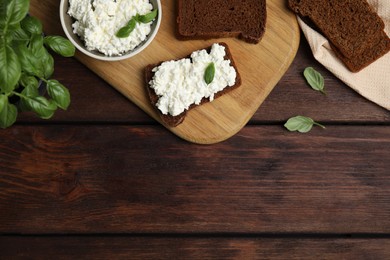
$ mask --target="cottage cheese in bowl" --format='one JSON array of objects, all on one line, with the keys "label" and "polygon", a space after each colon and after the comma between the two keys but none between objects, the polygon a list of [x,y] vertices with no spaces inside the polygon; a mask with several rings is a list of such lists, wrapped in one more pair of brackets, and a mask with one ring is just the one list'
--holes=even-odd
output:
[{"label": "cottage cheese in bowl", "polygon": [[[70,40],[75,40],[78,45],[84,45],[78,49],[89,55],[99,59],[110,60],[117,60],[125,58],[121,56],[131,56],[141,51],[148,39],[154,37],[158,28],[161,14],[159,1],[145,0],[67,0],[68,4],[61,4],[60,16],[66,16],[61,18],[65,32]],[[150,14],[156,8],[159,14],[153,21],[145,23],[137,22],[134,28],[128,37],[121,38],[116,35],[119,30],[127,25],[133,17]]]}]

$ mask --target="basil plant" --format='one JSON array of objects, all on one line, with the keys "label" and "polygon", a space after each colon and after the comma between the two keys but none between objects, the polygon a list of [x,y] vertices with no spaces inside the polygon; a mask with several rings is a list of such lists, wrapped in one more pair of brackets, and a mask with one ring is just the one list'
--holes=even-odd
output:
[{"label": "basil plant", "polygon": [[42,29],[42,23],[36,18],[28,14],[30,4],[30,0],[0,0],[0,128],[7,128],[16,122],[18,111],[34,111],[40,118],[47,119],[51,118],[58,108],[66,110],[70,103],[70,94],[67,88],[55,79],[51,79],[54,69],[54,60],[49,51],[52,51],[62,56],[67,57],[73,56],[75,52],[75,48],[70,41],[60,36],[44,36]]}]

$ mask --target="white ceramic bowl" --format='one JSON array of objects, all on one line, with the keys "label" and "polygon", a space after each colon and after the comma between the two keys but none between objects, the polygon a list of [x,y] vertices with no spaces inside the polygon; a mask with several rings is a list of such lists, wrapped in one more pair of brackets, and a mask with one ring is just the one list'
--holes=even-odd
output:
[{"label": "white ceramic bowl", "polygon": [[160,26],[162,15],[161,0],[150,0],[150,2],[153,6],[153,9],[158,9],[158,14],[154,22],[152,23],[151,30],[145,41],[132,50],[121,55],[109,56],[106,55],[97,51],[89,51],[85,46],[79,36],[73,33],[72,23],[74,22],[74,19],[69,15],[67,13],[69,6],[69,0],[61,0],[60,5],[60,18],[63,30],[68,38],[75,46],[78,50],[87,55],[96,59],[108,61],[116,61],[126,59],[134,56],[139,53],[143,50],[152,42],[156,35]]}]

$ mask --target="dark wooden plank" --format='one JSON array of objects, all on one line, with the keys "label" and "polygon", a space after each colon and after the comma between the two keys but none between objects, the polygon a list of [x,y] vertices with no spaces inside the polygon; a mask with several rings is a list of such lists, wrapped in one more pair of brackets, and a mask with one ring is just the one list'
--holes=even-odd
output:
[{"label": "dark wooden plank", "polygon": [[178,233],[193,232],[232,232],[247,233],[270,232],[359,233],[390,233],[390,128],[386,126],[329,126],[325,131],[317,127],[307,134],[289,133],[280,126],[257,126],[247,127],[234,137],[225,142],[208,146],[194,145],[181,140],[160,126],[83,126],[50,125],[46,126],[17,126],[0,132],[0,233],[89,233],[162,232]]},{"label": "dark wooden plank", "polygon": [[[260,108],[253,117],[250,123],[254,124],[264,122],[279,122],[296,115],[305,115],[310,116],[318,120],[338,123],[343,122],[355,123],[368,122],[375,123],[379,122],[390,123],[390,112],[366,100],[341,82],[314,60],[305,39],[302,39],[301,45],[294,61],[290,68]],[[109,85],[102,80],[77,60],[55,56],[56,60],[55,78],[59,80],[70,89],[72,97],[72,104],[67,112],[59,111],[51,121],[60,122],[118,122],[155,124],[156,122]],[[302,75],[304,68],[312,65],[324,75],[328,95],[325,96],[311,89],[306,83]],[[19,118],[19,122],[46,122],[28,114],[22,114]],[[131,73],[128,80],[131,81]]]},{"label": "dark wooden plank", "polygon": [[279,239],[249,238],[192,238],[148,237],[4,237],[0,238],[0,258],[6,259],[23,258],[27,257],[31,259],[138,259],[390,259],[390,239],[298,239],[289,238]]}]

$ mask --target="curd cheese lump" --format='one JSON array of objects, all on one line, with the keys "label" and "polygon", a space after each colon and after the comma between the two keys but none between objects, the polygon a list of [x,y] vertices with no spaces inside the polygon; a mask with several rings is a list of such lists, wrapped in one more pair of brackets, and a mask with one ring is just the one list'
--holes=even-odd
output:
[{"label": "curd cheese lump", "polygon": [[[159,66],[155,67],[152,71],[154,75],[149,85],[159,97],[156,107],[160,110],[162,114],[176,116],[180,114],[189,108],[193,104],[199,105],[204,97],[211,101],[214,99],[214,95],[225,88],[235,85],[237,73],[230,60],[224,60],[226,54],[225,47],[219,44],[213,44],[209,53],[205,50],[196,51],[191,54],[191,58],[186,58],[175,61],[168,61],[164,62]],[[213,81],[207,85],[204,79],[205,70],[212,61],[215,67],[215,73]]]},{"label": "curd cheese lump", "polygon": [[143,15],[151,12],[153,7],[148,0],[85,0],[69,0],[69,7],[68,14],[76,20],[72,25],[74,33],[78,35],[84,42],[87,49],[91,51],[96,50],[108,56],[119,56],[124,53],[132,50],[145,40],[147,36],[151,31],[152,22],[148,23],[137,23],[135,28],[131,33],[129,37],[123,38],[118,38],[116,34],[120,28],[124,27],[136,14]]}]

